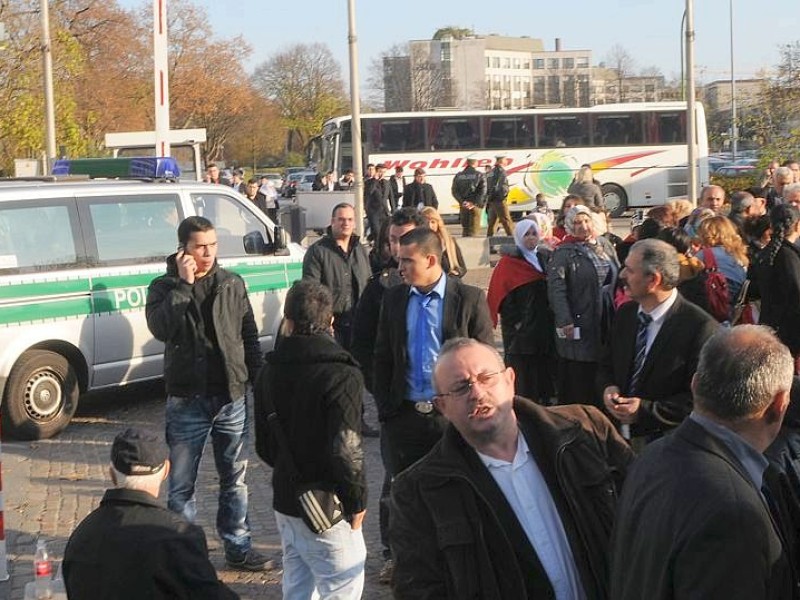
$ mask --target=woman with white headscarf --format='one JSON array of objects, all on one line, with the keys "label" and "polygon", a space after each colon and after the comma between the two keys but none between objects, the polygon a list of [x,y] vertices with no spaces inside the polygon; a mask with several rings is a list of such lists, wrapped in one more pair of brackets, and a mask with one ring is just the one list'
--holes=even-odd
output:
[{"label": "woman with white headscarf", "polygon": [[548,303],[547,293],[546,268],[552,251],[540,244],[542,231],[538,223],[531,219],[523,219],[515,225],[514,234],[515,246],[501,248],[501,258],[492,273],[487,296],[491,315],[495,326],[500,315],[506,365],[514,368],[516,374],[515,391],[519,395],[547,405],[554,395],[555,351],[553,335],[553,318]]},{"label": "woman with white headscarf", "polygon": [[565,218],[565,226],[568,234],[554,251],[548,267],[548,289],[549,299],[555,318],[556,346],[559,357],[559,403],[564,404],[598,404],[600,399],[595,387],[595,375],[601,347],[606,340],[613,311],[613,295],[620,266],[613,247],[607,239],[597,235],[592,212],[587,206],[577,205],[570,209]]}]

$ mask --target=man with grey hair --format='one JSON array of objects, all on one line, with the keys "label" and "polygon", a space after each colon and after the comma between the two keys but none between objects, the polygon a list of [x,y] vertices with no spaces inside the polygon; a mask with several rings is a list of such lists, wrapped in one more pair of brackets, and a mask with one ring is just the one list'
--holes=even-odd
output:
[{"label": "man with grey hair", "polygon": [[699,206],[703,208],[708,208],[712,210],[717,214],[720,214],[725,203],[726,194],[723,187],[716,185],[709,185],[702,188]]},{"label": "man with grey hair", "polygon": [[762,453],[777,436],[787,408],[794,367],[792,357],[770,329],[760,326],[747,325],[718,331],[704,346],[693,382],[694,411],[674,433],[649,446],[634,464],[623,491],[612,538],[611,595],[615,600],[694,598],[759,599],[792,599],[798,597],[780,515],[773,491],[764,486],[768,463]]},{"label": "man with grey hair", "polygon": [[718,327],[716,321],[700,308],[683,298],[676,289],[680,270],[677,252],[671,245],[656,239],[646,239],[635,243],[631,248],[620,276],[627,292],[633,301],[621,306],[615,318],[608,344],[603,353],[598,370],[598,390],[602,390],[602,402],[607,411],[634,436],[643,436],[647,442],[679,424],[692,411],[691,386],[701,347]]},{"label": "man with grey hair", "polygon": [[780,204],[784,202],[784,198],[785,188],[794,182],[794,174],[790,168],[786,166],[781,166],[774,171],[773,178],[773,186],[769,188],[766,199],[767,203],[767,209],[771,210],[776,204]]},{"label": "man with grey hair", "polygon": [[610,422],[596,408],[583,405],[544,407],[514,395],[515,370],[505,366],[496,348],[473,339],[455,338],[443,345],[434,370],[435,406],[450,424],[429,454],[399,475],[394,481],[390,538],[395,562],[394,597],[400,599],[437,598],[504,598],[609,599],[607,584],[608,552],[617,494],[633,454]]},{"label": "man with grey hair", "polygon": [[167,447],[153,434],[134,428],[129,428],[115,437],[112,445],[109,472],[115,488],[107,490],[98,508],[83,520],[69,538],[64,554],[63,571],[66,590],[70,599],[77,600],[104,598],[181,598],[216,599],[238,598],[236,594],[218,580],[214,568],[209,560],[206,539],[202,529],[158,502],[160,487],[170,469]]},{"label": "man with grey hair", "polygon": [[791,183],[793,184],[786,185],[783,191],[783,199],[784,203],[791,204],[800,210],[800,183]]}]

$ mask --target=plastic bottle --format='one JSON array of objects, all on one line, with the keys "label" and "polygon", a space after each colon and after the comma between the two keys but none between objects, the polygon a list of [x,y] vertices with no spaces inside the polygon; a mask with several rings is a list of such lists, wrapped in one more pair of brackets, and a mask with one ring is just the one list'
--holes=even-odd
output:
[{"label": "plastic bottle", "polygon": [[52,597],[51,585],[52,577],[52,562],[46,546],[45,540],[38,539],[34,559],[35,589],[35,598],[38,600],[44,600]]}]

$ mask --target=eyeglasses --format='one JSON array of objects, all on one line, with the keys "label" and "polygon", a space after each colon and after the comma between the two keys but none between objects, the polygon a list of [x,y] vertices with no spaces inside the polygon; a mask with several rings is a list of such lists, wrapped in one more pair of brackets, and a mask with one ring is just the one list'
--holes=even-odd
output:
[{"label": "eyeglasses", "polygon": [[448,392],[437,394],[436,398],[452,397],[455,398],[464,398],[470,393],[475,384],[479,384],[483,387],[488,388],[493,387],[498,381],[496,376],[506,371],[504,370],[495,372],[477,374],[475,381],[465,380],[458,384]]}]

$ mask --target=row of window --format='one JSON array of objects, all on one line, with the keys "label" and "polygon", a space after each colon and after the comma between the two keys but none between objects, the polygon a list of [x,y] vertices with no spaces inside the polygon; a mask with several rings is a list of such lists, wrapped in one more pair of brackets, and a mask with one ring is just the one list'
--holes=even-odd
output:
[{"label": "row of window", "polygon": [[545,64],[547,69],[581,69],[589,68],[589,57],[582,57],[546,58],[536,58],[532,59],[524,58],[516,58],[492,56],[486,56],[486,67],[494,69],[515,69],[530,70],[532,65],[533,70],[545,70]]},{"label": "row of window", "polygon": [[[460,149],[471,150],[483,148],[496,149],[501,148],[514,149],[589,146],[621,146],[682,144],[686,142],[685,112],[680,111],[607,114],[565,113],[516,116],[381,118],[365,119],[362,129],[365,144],[369,145],[371,152],[393,152]],[[342,144],[351,143],[350,122],[342,122]]]},{"label": "row of window", "polygon": [[[178,194],[141,194],[128,197],[95,197],[79,203],[73,198],[51,198],[37,201],[6,203],[0,209],[0,273],[7,274],[50,270],[53,266],[68,267],[109,266],[160,262],[175,251],[177,243],[176,230],[184,216]],[[202,193],[191,195],[196,214],[209,218],[215,225],[219,243],[218,252],[221,258],[245,255],[241,237],[252,231],[260,231],[268,240],[266,231],[261,221],[228,196]]]}]

